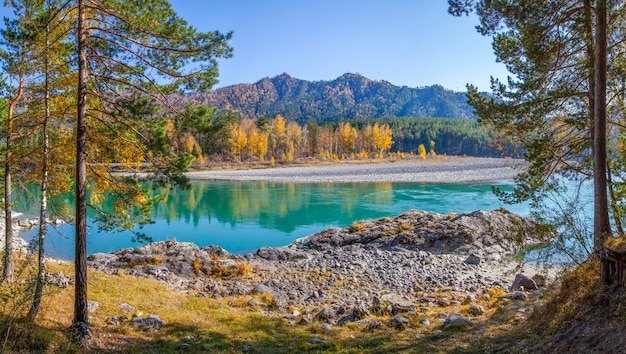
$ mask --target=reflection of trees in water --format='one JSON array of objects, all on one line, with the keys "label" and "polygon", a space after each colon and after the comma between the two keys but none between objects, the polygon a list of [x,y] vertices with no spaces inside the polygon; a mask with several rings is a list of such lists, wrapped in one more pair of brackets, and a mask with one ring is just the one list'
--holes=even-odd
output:
[{"label": "reflection of trees in water", "polygon": [[307,184],[252,182],[192,182],[190,188],[185,190],[175,189],[169,190],[164,201],[154,206],[154,219],[164,219],[169,223],[176,221],[193,222],[196,227],[201,219],[215,220],[233,226],[249,223],[259,224],[263,228],[280,230],[286,232],[291,232],[304,225],[322,224],[336,224],[347,218],[358,218],[364,216],[363,198],[373,195],[373,199],[367,202],[388,204],[393,202],[393,185],[389,183],[367,184]]}]

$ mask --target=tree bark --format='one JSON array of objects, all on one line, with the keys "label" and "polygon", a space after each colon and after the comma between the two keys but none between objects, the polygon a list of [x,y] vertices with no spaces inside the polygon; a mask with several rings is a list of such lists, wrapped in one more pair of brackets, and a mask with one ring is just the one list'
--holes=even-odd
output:
[{"label": "tree bark", "polygon": [[76,225],[75,264],[75,295],[74,314],[70,338],[77,343],[83,343],[89,337],[88,309],[87,304],[87,280],[86,247],[87,228],[86,223],[86,150],[87,128],[87,104],[86,100],[87,90],[87,38],[85,30],[85,7],[84,0],[78,0],[78,90],[76,132],[76,167],[75,188],[76,214],[75,221]]},{"label": "tree bark", "polygon": [[13,131],[13,126],[14,109],[20,100],[23,94],[23,85],[24,81],[22,73],[20,75],[18,89],[16,96],[9,104],[6,128],[6,144],[5,167],[5,186],[4,190],[5,204],[5,249],[3,263],[3,272],[2,283],[14,283],[13,241],[12,202],[12,183],[11,178]]},{"label": "tree bark", "polygon": [[[50,119],[49,60],[49,21],[46,27],[46,33],[44,53],[44,101],[45,115],[42,130],[43,139],[42,143],[43,147],[42,166],[40,207],[38,241],[38,272],[37,276],[34,296],[32,305],[27,315],[27,319],[30,323],[34,322],[39,310],[43,292],[46,271],[45,254],[45,241],[47,222],[47,205],[49,150],[49,137],[48,126]],[[48,0],[47,7],[50,12],[50,5]]]},{"label": "tree bark", "polygon": [[608,211],[606,149],[606,95],[607,73],[607,11],[606,0],[598,0],[596,3],[595,48],[595,60],[594,71],[595,75],[594,116],[593,170],[594,172],[594,252],[599,252],[604,246],[606,240],[610,234],[610,227]]}]

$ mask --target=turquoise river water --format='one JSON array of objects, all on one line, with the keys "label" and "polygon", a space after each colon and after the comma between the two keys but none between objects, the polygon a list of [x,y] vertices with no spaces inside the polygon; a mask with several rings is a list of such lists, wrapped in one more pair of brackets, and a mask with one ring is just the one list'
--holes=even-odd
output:
[{"label": "turquoise river water", "polygon": [[[506,182],[487,184],[435,184],[380,183],[302,184],[255,182],[237,182],[193,181],[189,190],[171,190],[166,199],[154,206],[153,217],[154,223],[144,226],[140,231],[151,237],[152,241],[176,240],[192,242],[200,246],[212,244],[218,245],[233,253],[245,253],[266,246],[284,246],[294,240],[330,227],[345,227],[354,221],[397,215],[408,210],[413,209],[442,213],[490,210],[502,206],[523,215],[528,215],[528,207],[524,205],[503,205],[492,192],[492,184],[507,190],[513,186]],[[131,241],[133,235],[129,232],[113,233],[99,233],[97,227],[90,223],[88,239],[88,253],[109,252],[126,247],[136,247],[141,245]],[[50,228],[47,240],[47,253],[50,258],[72,259],[74,250],[74,229],[72,225],[62,225],[54,229]],[[26,201],[17,209],[29,214],[36,214],[35,209]],[[21,236],[30,241],[36,234],[37,230],[33,230]]]}]

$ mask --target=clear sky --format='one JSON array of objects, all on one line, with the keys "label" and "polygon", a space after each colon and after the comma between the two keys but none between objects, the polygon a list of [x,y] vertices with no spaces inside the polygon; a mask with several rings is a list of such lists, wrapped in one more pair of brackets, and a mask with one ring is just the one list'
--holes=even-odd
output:
[{"label": "clear sky", "polygon": [[347,72],[358,73],[371,79],[390,81],[393,85],[415,87],[439,84],[449,89],[464,91],[467,83],[472,83],[482,90],[489,90],[489,79],[491,75],[502,79],[506,78],[506,70],[502,64],[495,62],[490,39],[479,35],[474,28],[478,20],[474,16],[457,18],[447,14],[447,0],[172,0],[171,4],[180,15],[200,30],[233,31],[234,57],[219,62],[219,87],[242,83],[254,83],[265,77],[271,77],[285,73],[297,78],[311,81],[332,80]]},{"label": "clear sky", "polygon": [[[447,0],[169,0],[175,10],[192,25],[203,31],[234,31],[234,36],[230,43],[234,50],[233,58],[220,61],[219,70],[220,74],[218,87],[244,83],[254,83],[265,77],[271,77],[285,73],[297,78],[311,81],[332,80],[347,72],[358,73],[371,79],[388,81],[395,85],[417,87],[438,84],[455,91],[465,91],[466,83],[472,83],[481,90],[488,91],[490,75],[504,80],[507,74],[504,65],[495,62],[490,39],[479,35],[473,27],[479,22],[475,16],[456,18],[447,13]],[[0,17],[9,14],[9,9],[0,7]]]}]

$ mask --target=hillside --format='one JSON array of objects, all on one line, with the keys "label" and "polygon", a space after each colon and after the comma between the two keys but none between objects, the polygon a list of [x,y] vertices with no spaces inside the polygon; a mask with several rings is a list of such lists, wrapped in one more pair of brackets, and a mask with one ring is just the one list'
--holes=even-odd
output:
[{"label": "hillside", "polygon": [[420,88],[399,87],[385,81],[374,81],[357,74],[347,73],[332,81],[308,81],[294,78],[285,73],[272,78],[265,78],[253,84],[241,84],[218,89],[205,93],[196,93],[189,96],[192,101],[227,110],[238,112],[243,117],[258,118],[262,116],[273,117],[280,113],[289,120],[294,120],[303,125],[312,118],[319,123],[332,122],[345,119],[391,117],[438,117],[468,119],[473,119],[472,109],[467,103],[465,94],[451,91],[437,85]]}]

